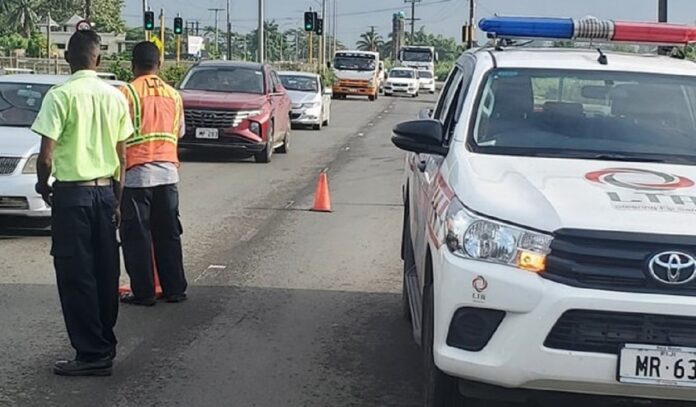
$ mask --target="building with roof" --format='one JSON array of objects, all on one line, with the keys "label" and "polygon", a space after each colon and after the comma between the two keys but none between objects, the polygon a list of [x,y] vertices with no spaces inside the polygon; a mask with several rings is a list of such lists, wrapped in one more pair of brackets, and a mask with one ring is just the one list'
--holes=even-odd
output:
[{"label": "building with roof", "polygon": [[[84,19],[77,14],[59,23],[45,17],[39,25],[40,29],[45,38],[47,35],[48,26],[50,26],[50,42],[61,52],[67,50],[69,39],[76,30],[76,25]],[[120,53],[126,50],[126,37],[125,33],[121,34],[115,33],[98,33],[101,38],[101,48],[102,54],[107,55]]]}]

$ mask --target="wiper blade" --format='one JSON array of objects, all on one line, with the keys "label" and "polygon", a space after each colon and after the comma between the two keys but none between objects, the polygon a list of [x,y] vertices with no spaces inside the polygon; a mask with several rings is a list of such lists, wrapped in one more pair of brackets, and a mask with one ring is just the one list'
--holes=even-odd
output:
[{"label": "wiper blade", "polygon": [[634,155],[613,154],[604,153],[592,155],[587,158],[599,160],[614,161],[639,162],[649,162],[662,163],[666,162],[665,158],[658,157],[654,156]]}]

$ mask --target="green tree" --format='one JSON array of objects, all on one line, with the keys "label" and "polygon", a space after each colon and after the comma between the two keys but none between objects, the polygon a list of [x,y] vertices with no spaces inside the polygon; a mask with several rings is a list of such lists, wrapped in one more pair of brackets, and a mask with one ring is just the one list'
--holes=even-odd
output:
[{"label": "green tree", "polygon": [[46,55],[47,41],[46,37],[42,34],[38,32],[34,32],[29,39],[27,44],[26,53],[28,57],[40,58]]},{"label": "green tree", "polygon": [[378,33],[374,31],[369,31],[360,35],[360,40],[356,44],[359,50],[366,51],[377,51],[383,46],[384,42],[382,36]]},{"label": "green tree", "polygon": [[39,18],[35,10],[39,8],[39,3],[35,0],[11,0],[8,6],[9,8],[6,14],[6,19],[4,23],[8,24],[14,31],[22,34],[25,38],[29,38],[36,27]]},{"label": "green tree", "polygon": [[124,0],[91,0],[92,20],[95,24],[95,30],[103,32],[116,32],[120,33],[125,31],[126,27],[125,22],[122,16],[122,10],[124,6]]},{"label": "green tree", "polygon": [[8,56],[15,50],[20,49],[26,49],[28,45],[28,40],[19,34],[15,33],[10,35],[0,37],[0,50],[2,50],[3,55]]}]

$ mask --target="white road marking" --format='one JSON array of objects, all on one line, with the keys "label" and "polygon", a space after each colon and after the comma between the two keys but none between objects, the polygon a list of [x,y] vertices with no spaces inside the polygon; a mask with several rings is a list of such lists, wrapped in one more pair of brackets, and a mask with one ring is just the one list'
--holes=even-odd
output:
[{"label": "white road marking", "polygon": [[198,282],[200,280],[205,276],[211,271],[220,271],[224,270],[228,267],[227,266],[219,265],[211,265],[206,268],[198,277],[194,279],[194,282]]}]

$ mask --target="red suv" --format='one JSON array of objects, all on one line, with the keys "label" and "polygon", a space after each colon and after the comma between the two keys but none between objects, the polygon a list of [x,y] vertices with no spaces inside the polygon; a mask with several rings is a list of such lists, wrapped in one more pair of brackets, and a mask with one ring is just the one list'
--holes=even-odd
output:
[{"label": "red suv", "polygon": [[277,74],[270,66],[256,63],[221,61],[205,61],[197,64],[190,69],[181,83],[180,88],[185,110],[186,134],[180,141],[179,146],[187,148],[225,148],[253,154],[256,162],[269,163],[274,152],[287,153],[289,145],[291,101]]}]

